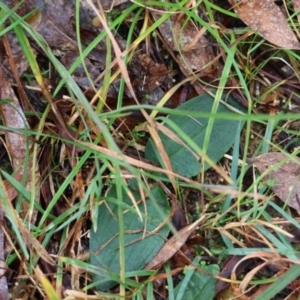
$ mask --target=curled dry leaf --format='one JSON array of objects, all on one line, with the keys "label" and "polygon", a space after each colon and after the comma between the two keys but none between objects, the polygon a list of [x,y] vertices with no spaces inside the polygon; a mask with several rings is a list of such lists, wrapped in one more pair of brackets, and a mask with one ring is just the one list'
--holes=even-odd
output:
[{"label": "curled dry leaf", "polygon": [[286,17],[279,7],[275,4],[273,0],[229,0],[229,2],[233,7],[235,11],[243,22],[247,24],[250,28],[256,31],[264,38],[270,42],[280,47],[288,49],[300,49],[300,44],[287,22]]},{"label": "curled dry leaf", "polygon": [[299,179],[300,173],[300,160],[297,156],[292,159],[288,159],[286,155],[282,153],[276,152],[272,152],[270,153],[261,155],[255,158],[248,159],[248,162],[253,163],[260,173],[266,173],[264,179],[278,197],[288,205],[296,210],[300,210],[300,183]]}]

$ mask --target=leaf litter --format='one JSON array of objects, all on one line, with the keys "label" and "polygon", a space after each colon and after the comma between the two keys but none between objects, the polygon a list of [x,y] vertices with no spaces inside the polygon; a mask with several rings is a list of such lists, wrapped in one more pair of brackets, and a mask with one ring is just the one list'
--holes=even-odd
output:
[{"label": "leaf litter", "polygon": [[276,152],[272,152],[270,153],[264,154],[257,157],[248,159],[248,163],[253,163],[255,166],[263,176],[264,181],[271,189],[284,203],[293,208],[299,211],[300,209],[300,183],[299,179],[300,173],[300,160],[297,156],[290,159],[284,153]]},{"label": "leaf litter", "polygon": [[288,49],[300,49],[300,44],[297,38],[289,26],[287,21],[287,17],[282,11],[275,3],[273,0],[266,0],[262,1],[258,0],[229,0],[230,3],[235,11],[241,19],[244,22],[252,29],[257,32],[263,37],[270,42],[280,47]]},{"label": "leaf litter", "polygon": [[[124,101],[133,105],[138,98],[139,103],[156,104],[164,97],[168,95],[169,89],[173,87],[173,80],[180,80],[183,76],[188,84],[181,89],[171,102],[177,104],[171,107],[175,108],[180,104],[191,99],[190,95],[197,91],[195,96],[202,94],[204,90],[211,92],[209,77],[213,78],[215,85],[223,67],[222,56],[223,50],[217,48],[209,35],[195,20],[189,19],[182,13],[177,13],[159,26],[161,45],[150,50],[145,46],[137,49],[127,69],[122,60],[126,43],[126,39],[117,32],[113,32],[112,39],[114,43],[113,47],[117,56],[110,66],[106,66],[106,43],[102,39],[82,61],[78,61],[78,65],[73,74],[73,78],[86,94],[91,98],[97,97],[98,89],[102,88],[104,76],[108,69],[120,69],[128,85],[125,91]],[[27,23],[37,30],[66,68],[70,68],[79,57],[76,38],[75,6],[73,1],[57,1],[53,3],[45,3],[39,7],[34,5],[34,0],[23,4],[18,11],[22,17],[34,8],[38,8],[36,12],[26,19]],[[241,20],[266,39],[278,46],[291,49],[299,49],[299,44],[288,24],[285,16],[272,1],[261,2],[255,1],[238,1],[230,1]],[[290,200],[288,204],[299,211],[299,207],[295,203],[294,187],[298,189],[297,183],[291,183],[293,178],[296,182],[298,169],[287,160],[287,168],[283,158],[278,161],[270,157],[259,157],[251,160],[256,164],[259,171],[268,173],[265,177],[271,188],[284,201]],[[54,103],[49,97],[48,101],[57,110],[50,113],[47,121],[65,141],[76,141],[80,130],[76,134],[67,127],[67,123],[84,129],[82,123],[72,122],[68,123],[67,117],[71,117],[71,110],[64,110],[59,104],[61,100]],[[170,237],[150,264],[151,268],[156,268],[169,260],[175,253],[179,253],[194,228],[191,221],[192,225],[188,225]],[[80,18],[80,31],[82,39],[83,50],[101,33],[100,27],[94,26],[94,19],[97,15],[94,10],[89,8],[91,1],[82,1],[82,5],[85,9],[81,10]],[[192,180],[188,180],[174,173],[171,164],[167,162],[167,170],[162,170],[157,166],[144,161],[139,152],[139,158],[124,154],[124,160],[137,167],[167,174],[171,180],[175,188],[174,194],[178,197],[175,183],[178,179],[183,180],[189,184],[197,184]],[[65,243],[60,251],[75,258],[74,250],[81,255],[78,240],[84,243],[79,229],[86,227],[86,222],[81,218],[70,231]],[[73,190],[70,195],[64,194],[68,206],[77,205],[77,197],[79,193],[81,199],[85,197],[85,186],[93,182],[94,166],[87,180],[82,180],[78,174],[73,182]],[[76,159],[65,154],[63,147],[58,146],[61,156],[60,167],[55,168],[60,174],[63,182],[71,171],[76,165]],[[156,124],[146,115],[142,116],[145,112],[140,111],[132,117],[135,121],[130,130],[137,124],[148,119],[152,138],[159,138],[155,130],[171,133],[171,129],[165,130],[163,124]],[[102,141],[101,146],[82,141],[77,141],[84,149],[92,149],[117,160],[120,154],[107,148],[106,142]],[[116,108],[119,89],[120,76],[110,85],[107,91],[107,110]],[[193,278],[185,291],[187,296],[196,287],[195,291],[200,293],[199,298],[204,295],[197,287],[197,282],[201,281],[205,282],[205,276],[201,276],[201,272],[192,277],[191,271],[185,279]],[[52,183],[43,186],[43,196],[49,203],[59,187]],[[20,76],[27,67],[21,55],[15,55],[17,72]],[[6,179],[4,185],[10,201],[14,199],[18,193]],[[124,1],[101,1],[105,13]],[[80,274],[74,274],[76,267],[72,265],[73,289],[80,289]],[[50,150],[43,148],[43,165],[46,169],[50,169],[48,159],[52,154]],[[37,252],[49,258],[48,262],[53,263],[52,257],[43,252],[44,248],[40,249],[36,241],[29,238],[27,242],[35,245]],[[165,13],[164,8],[149,11],[155,22]],[[40,281],[46,287],[49,283],[40,268],[36,268],[36,273]],[[166,62],[165,56],[166,52],[172,57],[179,68],[174,73],[174,66]],[[279,77],[274,78],[275,72],[267,70],[267,77],[272,79],[274,84]],[[235,235],[226,236],[244,247],[248,244],[240,242]],[[229,169],[222,170],[217,164],[214,170],[223,176]],[[199,5],[198,11],[204,20],[208,20],[203,10],[203,6]],[[17,171],[14,176],[17,181],[21,181],[23,171]],[[267,26],[266,9],[272,14],[271,22]],[[273,20],[276,16],[280,22],[275,33]],[[41,51],[36,47],[33,54],[40,60]],[[64,295],[82,296],[79,292],[69,291]],[[219,271],[217,265],[212,265],[211,270],[217,275]],[[184,284],[180,284],[176,290],[180,297]],[[191,82],[197,78],[208,80],[204,83]],[[100,17],[99,21],[103,23],[105,14],[100,9]],[[64,208],[60,208],[57,218],[68,210]],[[186,9],[194,9],[192,0],[187,4]],[[276,185],[284,176],[286,180],[280,187]],[[18,220],[21,231],[30,234]],[[208,276],[213,282],[209,293],[213,294],[215,281]],[[63,161],[69,158],[71,162],[69,168]],[[93,128],[95,124],[89,119],[85,121]],[[94,133],[94,139],[101,133],[97,128]],[[238,86],[238,81],[231,81],[231,85]],[[88,72],[89,76],[84,71],[83,61]],[[215,29],[219,28],[216,24],[210,23]],[[277,171],[271,169],[278,163]],[[288,189],[290,193],[284,193],[283,189]],[[221,160],[219,155],[214,164]],[[231,192],[229,187],[228,194],[237,195]],[[77,155],[81,156],[80,151],[75,151]],[[77,105],[71,97],[70,102]],[[189,264],[192,260],[188,259],[185,263]],[[293,1],[295,10],[297,1]],[[238,235],[243,232],[236,229]],[[56,273],[55,269],[47,273]],[[49,178],[57,179],[51,174]],[[226,86],[230,87],[230,79]],[[161,153],[167,154],[162,148]],[[7,4],[12,1],[2,1]],[[107,26],[105,30],[111,33]],[[61,285],[56,291],[61,291]],[[263,16],[258,20],[257,15]],[[11,38],[10,42],[16,46]],[[244,62],[240,60],[242,68]],[[90,86],[96,87],[94,91]],[[176,134],[172,132],[169,137]],[[185,143],[180,140],[180,145]],[[222,193],[221,188],[217,193]],[[83,112],[87,119],[87,113]],[[52,223],[50,219],[45,221]],[[98,227],[102,227],[101,221]],[[227,273],[225,277],[230,278]]]}]

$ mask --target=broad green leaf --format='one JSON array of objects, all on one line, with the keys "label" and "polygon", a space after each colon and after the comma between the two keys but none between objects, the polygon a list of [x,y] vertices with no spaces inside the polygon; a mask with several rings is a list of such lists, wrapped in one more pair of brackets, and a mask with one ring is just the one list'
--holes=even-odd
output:
[{"label": "broad green leaf", "polygon": [[[215,118],[211,134],[209,140],[208,148],[206,152],[208,156],[214,163],[218,162],[233,144],[237,134],[240,120],[221,119]],[[174,171],[186,177],[191,177],[200,173],[201,169],[201,165],[199,161],[192,151],[184,146],[189,143],[183,140],[183,146],[161,132],[159,134],[169,157]],[[202,149],[209,119],[205,117],[194,117],[194,116],[174,114],[169,116],[166,120],[166,127],[175,132],[175,130],[171,128],[170,124],[174,124],[189,137],[192,142]],[[213,98],[206,94],[190,100],[175,110],[181,110],[202,113],[210,113],[213,105]],[[148,160],[162,165],[160,155],[153,141],[150,139],[146,145],[145,156]],[[234,112],[220,102],[217,113],[232,113]],[[234,98],[230,96],[226,99],[237,108],[242,109],[236,102]],[[210,166],[207,162],[204,167],[204,170],[208,169]]]},{"label": "broad green leaf", "polygon": [[194,268],[189,270],[188,271],[184,279],[178,284],[174,290],[175,300],[196,300],[201,299],[210,300],[214,299],[216,288],[216,284],[217,280],[212,275],[219,275],[219,265],[210,265],[208,266],[204,266],[200,268],[204,271],[201,272]]},{"label": "broad green leaf", "polygon": [[[119,225],[116,217],[118,208],[117,203],[124,208],[125,254],[126,268],[126,272],[142,270],[145,265],[149,263],[163,245],[169,232],[168,226],[159,227],[166,219],[170,212],[170,207],[167,199],[164,193],[158,186],[154,186],[151,190],[151,197],[146,198],[146,212],[143,202],[138,205],[140,210],[144,217],[143,221],[140,220],[127,194],[124,192],[121,202],[117,197],[116,187],[112,186],[107,195],[108,199],[112,199],[112,202],[107,202],[99,207],[98,216],[97,232],[91,230],[90,241],[90,252],[91,264],[102,269],[103,273],[94,275],[94,282],[102,281],[97,286],[98,289],[104,291],[114,286],[117,282],[111,279],[117,279],[120,270],[119,255]],[[135,199],[140,202],[141,197],[138,192],[133,192]],[[157,233],[148,234],[157,228]]]}]

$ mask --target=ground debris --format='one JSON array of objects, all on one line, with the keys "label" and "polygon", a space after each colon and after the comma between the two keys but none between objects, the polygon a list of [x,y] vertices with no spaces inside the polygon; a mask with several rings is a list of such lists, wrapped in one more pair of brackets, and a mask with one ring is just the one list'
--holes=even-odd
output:
[{"label": "ground debris", "polygon": [[278,152],[271,152],[266,154],[261,155],[255,158],[248,159],[248,162],[253,163],[258,170],[261,174],[265,174],[264,179],[265,182],[279,198],[291,207],[297,210],[300,210],[300,183],[299,179],[300,169],[300,159],[297,157],[293,157],[293,159],[289,159],[285,154]]},{"label": "ground debris", "polygon": [[300,44],[293,32],[289,26],[287,21],[287,17],[282,11],[275,3],[273,0],[267,0],[263,1],[259,0],[249,0],[245,1],[235,0],[229,0],[235,11],[243,22],[244,22],[252,29],[256,31],[264,38],[270,42],[280,47],[287,49],[300,49]]}]

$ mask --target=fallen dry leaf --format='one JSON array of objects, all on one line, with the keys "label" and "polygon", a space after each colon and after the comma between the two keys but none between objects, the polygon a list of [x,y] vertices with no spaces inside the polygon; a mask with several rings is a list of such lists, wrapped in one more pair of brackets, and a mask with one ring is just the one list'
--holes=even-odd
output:
[{"label": "fallen dry leaf", "polygon": [[266,182],[277,196],[288,205],[296,210],[300,210],[300,183],[299,179],[300,173],[300,160],[297,156],[292,159],[288,159],[286,155],[282,153],[276,152],[272,152],[270,153],[261,155],[255,158],[248,159],[247,161],[254,164],[261,174],[266,173],[264,179]]},{"label": "fallen dry leaf", "polygon": [[198,225],[204,220],[205,216],[206,215],[202,215],[202,217],[193,223],[185,227],[179,231],[167,241],[157,254],[153,259],[144,269],[148,270],[154,269],[160,266],[164,263],[179,251],[179,250],[184,244],[188,238]]},{"label": "fallen dry leaf", "polygon": [[280,47],[288,49],[300,49],[300,44],[287,22],[286,17],[279,7],[275,4],[273,0],[228,0],[233,7],[235,11],[243,22],[247,24],[250,28],[256,31],[264,38],[270,42]]}]

